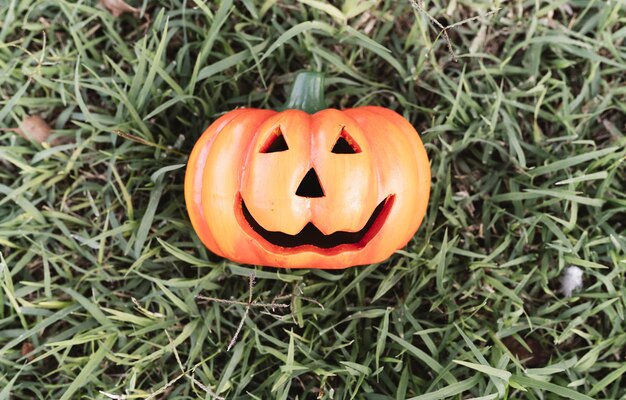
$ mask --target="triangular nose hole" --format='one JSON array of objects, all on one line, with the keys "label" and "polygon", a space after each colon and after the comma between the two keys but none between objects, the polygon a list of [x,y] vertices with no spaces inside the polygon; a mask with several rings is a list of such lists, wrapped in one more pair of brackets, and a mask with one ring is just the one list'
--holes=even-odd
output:
[{"label": "triangular nose hole", "polygon": [[324,197],[324,192],[322,188],[318,177],[314,169],[312,167],[307,173],[301,182],[296,192],[296,195],[302,197],[313,198]]}]

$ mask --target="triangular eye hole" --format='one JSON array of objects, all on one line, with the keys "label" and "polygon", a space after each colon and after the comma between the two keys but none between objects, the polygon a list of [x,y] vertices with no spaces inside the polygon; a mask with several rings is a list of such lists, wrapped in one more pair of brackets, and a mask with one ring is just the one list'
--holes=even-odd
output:
[{"label": "triangular eye hole", "polygon": [[280,152],[288,150],[289,148],[282,132],[279,126],[270,136],[265,143],[261,149],[259,153],[269,153]]},{"label": "triangular eye hole", "polygon": [[332,149],[331,152],[337,154],[353,154],[360,153],[361,149],[351,136],[344,130],[342,130],[340,135]]}]

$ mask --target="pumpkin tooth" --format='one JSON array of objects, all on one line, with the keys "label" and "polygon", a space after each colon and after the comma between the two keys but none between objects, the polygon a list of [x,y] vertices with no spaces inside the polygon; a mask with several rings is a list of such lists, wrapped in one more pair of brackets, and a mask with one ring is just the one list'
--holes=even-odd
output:
[{"label": "pumpkin tooth", "polygon": [[246,222],[253,231],[272,245],[284,248],[294,248],[302,246],[309,246],[326,251],[333,249],[342,249],[346,250],[363,248],[379,231],[389,213],[394,201],[395,195],[390,195],[379,203],[364,226],[358,231],[354,232],[342,231],[337,231],[330,234],[325,234],[318,229],[312,222],[308,222],[301,231],[294,235],[276,231],[270,231],[262,227],[251,214],[241,196],[238,197],[241,207],[241,211]]}]

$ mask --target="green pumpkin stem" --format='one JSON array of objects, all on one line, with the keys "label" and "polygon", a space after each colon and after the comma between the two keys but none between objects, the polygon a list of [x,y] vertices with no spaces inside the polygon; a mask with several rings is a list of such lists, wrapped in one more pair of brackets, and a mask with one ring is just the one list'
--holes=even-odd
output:
[{"label": "green pumpkin stem", "polygon": [[298,109],[306,112],[312,114],[323,109],[327,108],[324,95],[324,74],[320,72],[305,71],[297,73],[290,93],[284,106],[284,109]]}]

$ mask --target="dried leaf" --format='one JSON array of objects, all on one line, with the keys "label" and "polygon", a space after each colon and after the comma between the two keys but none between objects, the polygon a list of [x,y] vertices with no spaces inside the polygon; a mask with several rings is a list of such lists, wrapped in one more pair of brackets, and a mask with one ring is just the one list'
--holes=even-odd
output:
[{"label": "dried leaf", "polygon": [[30,361],[34,360],[34,355],[30,354],[35,348],[33,344],[29,341],[25,341],[22,345],[20,354],[23,356],[29,356],[26,358]]},{"label": "dried leaf", "polygon": [[134,13],[139,13],[140,10],[127,4],[124,0],[100,0],[99,3],[107,9],[114,17],[118,17],[122,14],[126,12],[136,14]]},{"label": "dried leaf", "polygon": [[47,123],[44,119],[37,115],[29,116],[24,118],[18,129],[14,130],[19,134],[24,137],[37,142],[40,143],[48,141],[48,139],[52,131],[51,127]]}]

